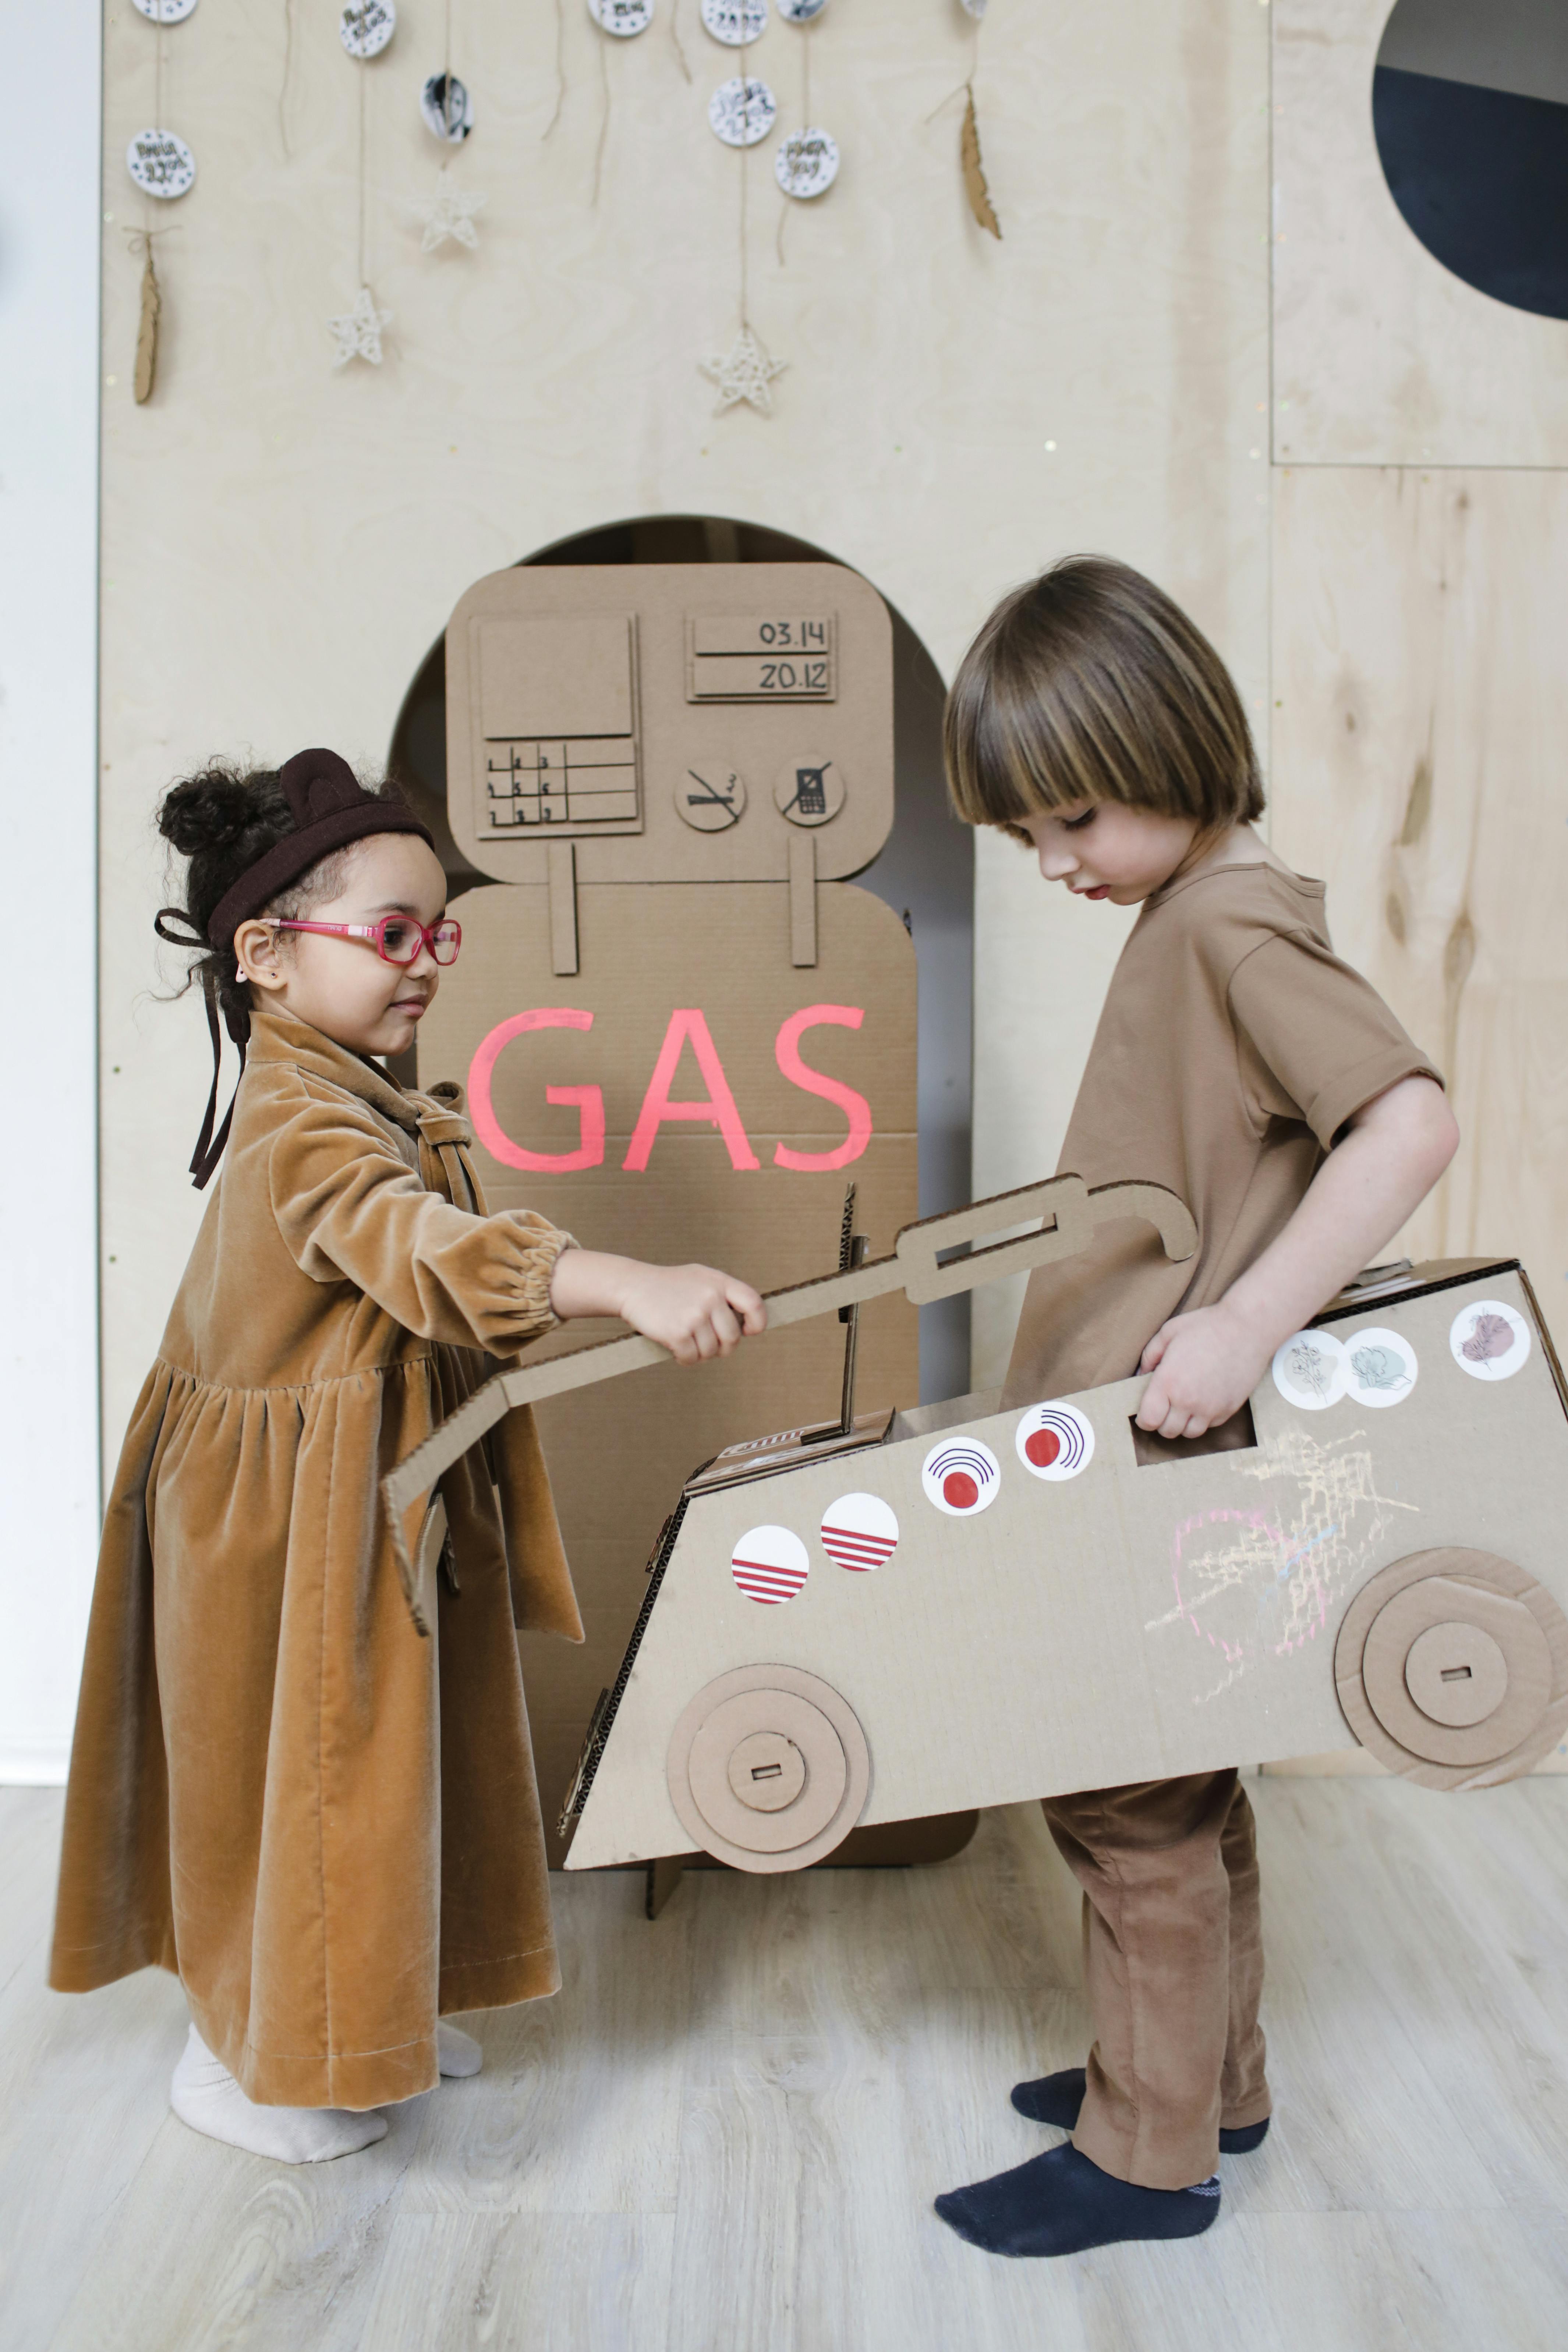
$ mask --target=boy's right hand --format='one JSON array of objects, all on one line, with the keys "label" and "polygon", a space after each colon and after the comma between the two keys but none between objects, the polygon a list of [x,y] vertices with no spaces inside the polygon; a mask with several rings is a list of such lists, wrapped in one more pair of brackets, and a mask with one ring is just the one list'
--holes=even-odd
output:
[{"label": "boy's right hand", "polygon": [[766,1327],[766,1308],[760,1294],[748,1283],[704,1265],[663,1266],[573,1247],[563,1251],[556,1263],[551,1284],[551,1307],[563,1319],[615,1314],[665,1348],[679,1362],[688,1365],[733,1352],[743,1336],[759,1335]]}]

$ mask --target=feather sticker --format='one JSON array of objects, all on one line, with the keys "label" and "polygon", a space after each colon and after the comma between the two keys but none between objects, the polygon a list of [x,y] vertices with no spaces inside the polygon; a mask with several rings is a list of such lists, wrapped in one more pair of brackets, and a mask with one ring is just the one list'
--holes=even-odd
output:
[{"label": "feather sticker", "polygon": [[966,103],[961,134],[961,163],[965,191],[972,213],[977,224],[1000,241],[1003,235],[990,196],[983,165],[973,92],[971,87],[966,93]]}]

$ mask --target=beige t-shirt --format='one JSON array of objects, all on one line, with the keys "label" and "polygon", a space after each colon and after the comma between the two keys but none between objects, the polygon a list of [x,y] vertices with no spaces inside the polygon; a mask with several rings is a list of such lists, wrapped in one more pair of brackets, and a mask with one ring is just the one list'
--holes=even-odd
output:
[{"label": "beige t-shirt", "polygon": [[1134,1374],[1145,1344],[1170,1316],[1215,1302],[1284,1228],[1346,1119],[1407,1075],[1440,1076],[1367,982],[1332,954],[1324,915],[1324,886],[1269,864],[1220,866],[1176,881],[1147,901],[1117,963],[1065,1140],[1059,1167],[1094,1186],[1119,1180],[1152,1180],[1174,1191],[1190,1207],[1199,1230],[1196,1256],[1173,1265],[1150,1225],[1129,1220],[1099,1228],[1089,1250],[1031,1276],[1003,1397],[1006,1406],[1041,1401]]}]

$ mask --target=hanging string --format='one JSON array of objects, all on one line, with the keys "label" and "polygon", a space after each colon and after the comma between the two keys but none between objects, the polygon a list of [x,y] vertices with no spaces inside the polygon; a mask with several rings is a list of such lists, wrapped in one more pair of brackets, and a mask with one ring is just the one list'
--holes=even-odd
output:
[{"label": "hanging string", "polygon": [[681,40],[679,25],[679,0],[671,0],[669,24],[671,36],[685,80],[689,85],[692,80],[692,72]]},{"label": "hanging string", "polygon": [[358,113],[358,232],[357,241],[358,285],[362,289],[367,284],[365,262],[366,227],[366,66],[362,62],[358,65],[359,92]]},{"label": "hanging string", "polygon": [[[740,319],[742,331],[749,331],[748,289],[748,164],[750,146],[743,134],[739,149],[741,174],[739,216],[740,236]],[[745,0],[742,0],[742,23],[741,66],[742,132],[749,131],[751,105],[749,67],[750,17]]]},{"label": "hanging string", "polygon": [[280,142],[285,159],[290,160],[286,111],[291,71],[294,26],[293,21],[293,0],[284,0],[285,38],[283,73],[279,93],[278,112]]},{"label": "hanging string", "polygon": [[[801,127],[803,131],[811,126],[810,61],[809,40],[814,20],[806,19],[799,26],[802,59],[801,102]],[[782,269],[785,265],[784,243],[786,224],[792,206],[788,194],[781,194],[781,205],[775,238],[775,249],[778,265]]]},{"label": "hanging string", "polygon": [[564,0],[555,0],[556,22],[555,66],[556,82],[556,100],[550,121],[542,135],[542,142],[549,139],[561,119],[566,88],[563,58],[564,30]]},{"label": "hanging string", "polygon": [[595,161],[592,200],[593,206],[597,207],[600,193],[603,163],[607,137],[611,102],[607,61],[609,37],[602,34],[597,42],[601,91],[601,119]]}]

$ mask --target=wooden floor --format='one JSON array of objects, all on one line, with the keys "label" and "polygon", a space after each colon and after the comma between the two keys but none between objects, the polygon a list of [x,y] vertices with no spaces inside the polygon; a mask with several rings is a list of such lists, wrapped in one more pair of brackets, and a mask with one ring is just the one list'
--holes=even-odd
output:
[{"label": "wooden floor", "polygon": [[964,1856],[931,1870],[760,1878],[689,1873],[658,1923],[644,1920],[639,1877],[555,1880],[566,1989],[557,2000],[479,2020],[487,2071],[394,2111],[389,2138],[359,2157],[313,2168],[275,2167],[205,2142],[169,2116],[164,2091],[185,2027],[179,1987],[152,1972],[86,1999],[51,1996],[41,1984],[60,1799],[56,1791],[0,1790],[0,2338],[5,2352],[174,2352],[216,2345],[368,2352],[465,2347],[583,2352],[1139,2352],[1240,2346],[1247,2352],[1563,2352],[1568,2283],[1568,1781],[1546,1779],[1467,1799],[1439,1798],[1385,1780],[1260,1781],[1276,2128],[1258,2155],[1225,2161],[1221,2221],[1187,2245],[1121,2248],[1053,2264],[997,2262],[959,2243],[931,2213],[935,2190],[1020,2159],[1048,2141],[1007,2105],[1014,2079],[1082,2059],[1075,1895],[1031,1807],[992,1813]]}]

